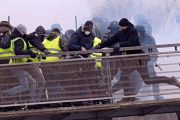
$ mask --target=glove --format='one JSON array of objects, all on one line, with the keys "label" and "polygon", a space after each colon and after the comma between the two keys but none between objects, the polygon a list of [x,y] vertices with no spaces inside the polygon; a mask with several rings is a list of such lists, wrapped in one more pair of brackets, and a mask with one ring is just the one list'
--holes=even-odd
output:
[{"label": "glove", "polygon": [[100,49],[100,47],[101,46],[97,45],[91,48],[89,49],[91,50]]},{"label": "glove", "polygon": [[120,44],[118,43],[114,46],[113,51],[114,52],[116,52],[114,53],[119,52],[120,46]]},{"label": "glove", "polygon": [[49,49],[45,49],[44,52],[44,54],[49,55],[47,54],[52,53],[47,50]]},{"label": "glove", "polygon": [[42,57],[43,60],[46,60],[46,57]]},{"label": "glove", "polygon": [[36,53],[34,53],[31,49],[29,53],[31,57],[32,58],[36,58]]}]

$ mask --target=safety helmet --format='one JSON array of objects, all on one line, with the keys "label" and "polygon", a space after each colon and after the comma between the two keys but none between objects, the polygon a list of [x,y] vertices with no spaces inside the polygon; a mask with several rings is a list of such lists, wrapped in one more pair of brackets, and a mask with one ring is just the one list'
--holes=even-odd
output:
[{"label": "safety helmet", "polygon": [[117,21],[112,21],[108,27],[107,29],[117,28],[118,27],[119,29],[119,22]]},{"label": "safety helmet", "polygon": [[103,19],[101,17],[97,16],[96,16],[91,20],[99,21],[103,21]]},{"label": "safety helmet", "polygon": [[58,28],[61,32],[62,30],[61,25],[57,23],[56,23],[51,26],[51,30],[55,28]]},{"label": "safety helmet", "polygon": [[136,25],[135,27],[138,32],[145,31],[145,27],[142,25]]}]

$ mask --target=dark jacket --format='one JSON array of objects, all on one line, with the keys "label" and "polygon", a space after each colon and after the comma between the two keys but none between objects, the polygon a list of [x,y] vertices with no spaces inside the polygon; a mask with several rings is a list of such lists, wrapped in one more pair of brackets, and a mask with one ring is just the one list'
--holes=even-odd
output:
[{"label": "dark jacket", "polygon": [[29,34],[26,38],[32,46],[37,48],[38,49],[42,52],[44,52],[45,48],[46,49],[42,43],[43,41],[43,37],[40,36],[40,35],[36,37],[35,35],[35,31],[34,33]]},{"label": "dark jacket", "polygon": [[142,24],[145,28],[146,33],[147,33],[152,36],[152,28],[150,24],[148,23],[144,23],[146,24]]},{"label": "dark jacket", "polygon": [[77,31],[74,33],[72,35],[68,45],[68,49],[71,51],[81,51],[82,46],[83,47],[87,50],[89,50],[93,45],[93,38],[91,34],[92,34],[92,33],[89,35],[88,36],[84,34],[86,33],[82,32],[81,31],[82,27],[81,27],[77,30],[80,31],[82,38],[83,39],[78,39],[78,35]]},{"label": "dark jacket", "polygon": [[[112,32],[105,33],[105,35],[103,37],[103,41],[101,42],[103,42],[109,39],[116,34],[119,30],[118,31],[117,30],[115,34],[110,33]],[[121,55],[122,55],[122,52],[118,52],[120,51],[116,52],[115,51],[109,54],[112,56]],[[110,48],[115,48],[113,47],[119,43],[117,42],[114,44],[112,44],[106,47]]]},{"label": "dark jacket", "polygon": [[[13,28],[9,23],[5,22],[0,22],[0,33],[5,33],[9,31],[12,31]],[[8,64],[9,63],[9,59],[5,60],[0,60],[0,64]]]},{"label": "dark jacket", "polygon": [[25,41],[27,46],[27,50],[23,50],[24,48],[24,43],[22,39],[19,39],[14,42],[15,47],[14,51],[16,56],[17,55],[29,55],[30,53],[28,41],[25,39],[26,37],[21,35],[19,31],[15,28],[10,37],[11,40],[16,38],[19,37],[23,38]]},{"label": "dark jacket", "polygon": [[[101,43],[100,46],[101,48],[106,47],[113,44],[117,42],[119,42],[120,45],[120,49],[122,47],[127,47],[140,46],[138,35],[138,33],[136,29],[135,30],[134,26],[130,26],[124,30],[120,31],[119,30],[116,34],[106,41]],[[134,50],[130,51],[127,51],[127,54],[132,54],[145,53],[141,50]]]},{"label": "dark jacket", "polygon": [[[144,35],[139,37],[139,41],[141,45],[141,46],[145,46],[156,45],[155,39],[151,36],[148,34],[144,34]],[[158,52],[158,50],[159,49],[155,48],[153,50],[154,53]],[[142,50],[146,53],[148,53],[148,49],[144,49]]]}]

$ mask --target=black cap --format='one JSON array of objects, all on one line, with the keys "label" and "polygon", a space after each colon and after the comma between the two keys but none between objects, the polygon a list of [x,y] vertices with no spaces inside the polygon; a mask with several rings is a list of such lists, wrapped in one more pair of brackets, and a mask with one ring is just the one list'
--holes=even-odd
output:
[{"label": "black cap", "polygon": [[129,26],[130,22],[127,20],[129,19],[123,18],[119,21],[119,25],[123,27],[124,26]]},{"label": "black cap", "polygon": [[145,31],[145,27],[142,25],[136,25],[135,27],[138,32],[143,31]]},{"label": "black cap", "polygon": [[118,21],[112,21],[108,27],[107,29],[117,28],[118,27],[119,29],[119,25]]},{"label": "black cap", "polygon": [[91,21],[86,21],[85,26],[85,27],[92,28],[93,28],[93,22]]},{"label": "black cap", "polygon": [[41,26],[38,26],[36,29],[35,33],[38,34],[46,34],[46,33],[45,29]]}]

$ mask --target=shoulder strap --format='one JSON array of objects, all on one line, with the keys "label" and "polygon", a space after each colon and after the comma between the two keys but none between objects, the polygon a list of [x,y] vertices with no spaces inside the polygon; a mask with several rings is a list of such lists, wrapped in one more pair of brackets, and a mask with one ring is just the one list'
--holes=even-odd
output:
[{"label": "shoulder strap", "polygon": [[82,35],[80,31],[78,30],[77,29],[78,39],[79,40],[83,39],[82,38]]},{"label": "shoulder strap", "polygon": [[79,44],[79,41],[82,40],[82,35],[80,31],[78,30],[77,29],[78,39],[78,43],[76,44]]}]

